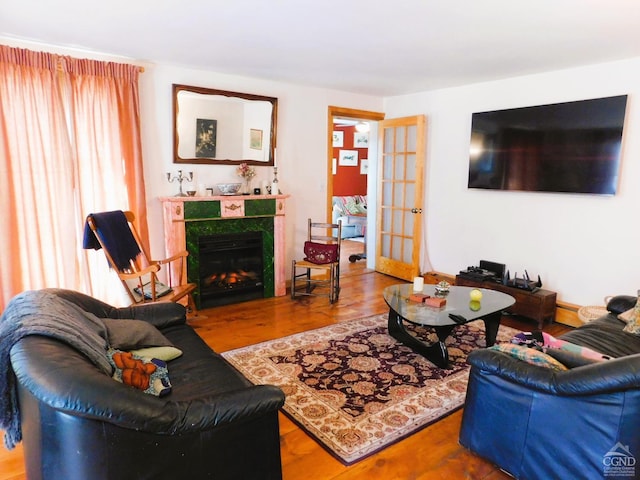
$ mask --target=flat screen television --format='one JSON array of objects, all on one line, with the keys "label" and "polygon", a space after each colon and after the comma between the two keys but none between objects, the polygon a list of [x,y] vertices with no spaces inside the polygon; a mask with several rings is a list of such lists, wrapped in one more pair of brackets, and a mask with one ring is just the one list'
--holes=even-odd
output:
[{"label": "flat screen television", "polygon": [[545,105],[476,113],[472,115],[468,188],[481,189],[576,193],[611,195],[616,193],[620,168],[621,147],[627,95],[609,97]]}]

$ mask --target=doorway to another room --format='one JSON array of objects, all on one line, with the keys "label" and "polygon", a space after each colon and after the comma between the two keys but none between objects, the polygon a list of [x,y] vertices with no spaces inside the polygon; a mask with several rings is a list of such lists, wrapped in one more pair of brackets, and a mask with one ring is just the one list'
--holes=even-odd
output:
[{"label": "doorway to another room", "polygon": [[376,182],[375,171],[377,152],[377,121],[384,119],[384,114],[329,106],[329,163],[328,196],[327,203],[329,220],[334,223],[341,219],[342,224],[341,275],[355,275],[373,270],[374,264],[373,253],[375,249],[374,243]]},{"label": "doorway to another room", "polygon": [[[334,202],[338,192],[334,192],[334,178],[342,167],[366,171],[366,212],[364,221],[365,229],[363,237],[364,249],[362,258],[367,268],[399,278],[409,280],[421,273],[421,260],[429,267],[426,245],[422,248],[423,187],[426,146],[426,116],[420,115],[386,120],[381,113],[329,107],[327,180],[327,216],[330,221],[334,220]],[[355,142],[350,149],[345,147],[345,134],[333,134],[337,124],[348,124],[348,120],[370,124],[366,164],[362,165],[357,147],[360,138],[353,132]],[[340,145],[342,138],[342,149],[334,144]]]}]

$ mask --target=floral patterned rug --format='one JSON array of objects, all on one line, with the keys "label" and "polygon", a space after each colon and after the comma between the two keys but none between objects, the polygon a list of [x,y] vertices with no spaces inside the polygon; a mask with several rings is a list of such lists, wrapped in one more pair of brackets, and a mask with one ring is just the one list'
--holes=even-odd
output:
[{"label": "floral patterned rug", "polygon": [[[283,411],[342,462],[349,465],[409,435],[460,408],[464,404],[469,368],[465,358],[470,351],[485,346],[483,321],[476,321],[456,328],[447,342],[451,369],[440,369],[387,334],[387,313],[329,326],[223,353],[224,357],[255,384],[273,384],[282,388],[286,396]],[[508,341],[518,331],[501,325],[497,342]],[[413,334],[423,339],[436,337],[428,329],[412,327]]]}]

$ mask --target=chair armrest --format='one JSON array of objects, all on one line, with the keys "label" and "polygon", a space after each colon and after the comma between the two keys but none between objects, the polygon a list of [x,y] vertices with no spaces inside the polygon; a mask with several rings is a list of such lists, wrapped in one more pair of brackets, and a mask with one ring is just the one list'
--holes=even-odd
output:
[{"label": "chair armrest", "polygon": [[188,251],[184,250],[184,251],[179,252],[168,258],[160,260],[152,260],[152,262],[159,265],[163,265],[168,264],[174,261],[185,258],[189,255]]},{"label": "chair armrest", "polygon": [[[255,385],[242,389],[200,398],[195,401],[183,402],[177,402],[169,407],[181,413],[173,418],[180,419],[179,425],[173,420],[169,433],[178,433],[195,430],[204,430],[241,420],[261,416],[267,413],[276,412],[284,405],[285,397],[281,389],[272,385]],[[154,420],[152,414],[150,419]]]},{"label": "chair armrest", "polygon": [[186,259],[189,255],[188,251],[184,250],[173,255],[165,259],[157,260],[152,261],[160,267],[166,265],[168,278],[167,279],[168,285],[172,288],[181,284],[186,281],[186,270]]},{"label": "chair armrest", "polygon": [[141,278],[145,275],[158,272],[160,268],[159,264],[154,263],[134,273],[129,273],[119,272],[118,275],[121,279],[126,280],[133,280]]},{"label": "chair armrest", "polygon": [[637,354],[578,367],[565,371],[556,371],[527,363],[495,350],[481,349],[470,353],[468,359],[469,363],[483,374],[498,376],[519,385],[555,395],[572,396],[589,395],[619,391],[627,389],[640,389],[640,354]]}]

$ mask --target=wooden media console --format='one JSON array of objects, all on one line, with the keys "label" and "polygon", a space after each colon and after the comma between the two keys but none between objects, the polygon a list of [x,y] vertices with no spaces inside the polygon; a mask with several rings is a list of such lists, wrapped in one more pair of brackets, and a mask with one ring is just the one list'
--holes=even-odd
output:
[{"label": "wooden media console", "polygon": [[538,289],[534,292],[501,284],[494,281],[486,280],[484,281],[471,279],[457,274],[455,281],[456,285],[496,290],[513,296],[516,300],[515,304],[506,310],[510,313],[518,315],[537,321],[539,330],[543,328],[545,322],[551,323],[555,319],[557,294],[555,292],[543,289]]}]

